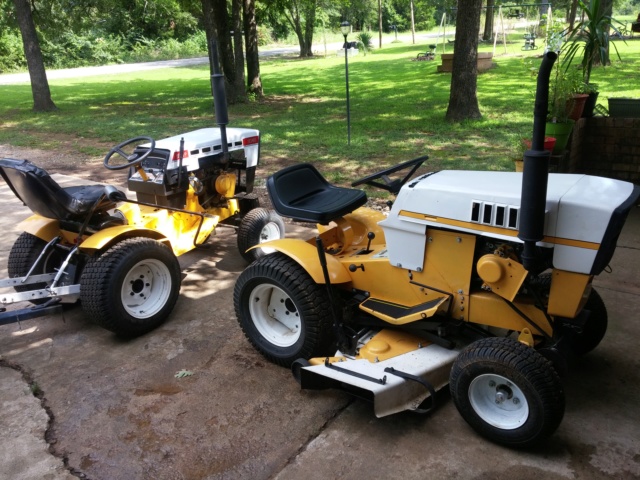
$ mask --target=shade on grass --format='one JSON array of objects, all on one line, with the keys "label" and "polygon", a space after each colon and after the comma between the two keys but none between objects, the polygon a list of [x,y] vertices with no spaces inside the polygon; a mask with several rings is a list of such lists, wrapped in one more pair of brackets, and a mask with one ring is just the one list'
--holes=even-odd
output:
[{"label": "shade on grass", "polygon": [[[449,96],[450,74],[436,74],[437,61],[411,61],[426,46],[395,43],[366,56],[350,57],[349,62],[351,105],[351,146],[347,147],[344,57],[332,55],[305,60],[293,59],[274,59],[263,61],[261,67],[266,100],[230,106],[231,125],[258,128],[262,133],[262,156],[268,169],[269,159],[276,158],[289,162],[308,161],[321,165],[333,181],[346,181],[369,169],[389,165],[428,153],[431,168],[490,169],[511,169],[517,143],[531,134],[535,77],[530,73],[538,64],[542,49],[523,53],[519,51],[521,40],[517,35],[509,45],[509,54],[495,57],[496,67],[478,77],[478,94],[483,120],[450,124],[444,120]],[[29,85],[0,86],[0,143],[54,149],[60,147],[61,139],[77,139],[78,149],[89,156],[100,157],[107,146],[137,135],[148,135],[158,138],[213,124],[213,103],[210,95],[208,66],[156,70],[129,74],[50,81],[51,91],[60,111],[43,114],[31,113],[32,98]],[[623,61],[594,71],[591,78],[600,88],[600,102],[605,104],[608,96],[640,97],[640,40],[630,40],[625,44],[617,42]]]}]

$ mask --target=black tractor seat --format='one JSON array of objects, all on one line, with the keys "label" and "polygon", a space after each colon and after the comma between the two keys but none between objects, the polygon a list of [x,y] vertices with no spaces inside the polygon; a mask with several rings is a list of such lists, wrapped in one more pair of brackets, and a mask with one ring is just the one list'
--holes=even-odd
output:
[{"label": "black tractor seat", "polygon": [[267,189],[274,207],[278,214],[299,221],[317,223],[325,225],[336,219],[353,211],[366,203],[367,197],[365,191],[349,188],[339,187],[329,184],[313,165],[306,163],[301,163],[282,169],[267,179]]},{"label": "black tractor seat", "polygon": [[108,196],[115,189],[101,185],[88,185],[67,187],[63,188],[53,180],[47,172],[28,161],[3,158],[0,162],[0,174],[17,197],[33,212],[43,217],[54,219],[64,222],[84,222],[89,214],[99,214],[117,206]]}]

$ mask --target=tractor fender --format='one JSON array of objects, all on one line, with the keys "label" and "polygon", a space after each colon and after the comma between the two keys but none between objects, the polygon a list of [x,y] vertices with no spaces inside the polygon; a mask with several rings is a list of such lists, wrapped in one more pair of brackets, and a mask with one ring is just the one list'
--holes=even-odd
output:
[{"label": "tractor fender", "polygon": [[[137,237],[144,237],[154,239],[166,244],[171,247],[169,240],[162,234],[154,230],[132,226],[125,225],[110,227],[99,231],[87,237],[79,246],[82,250],[99,250],[112,245],[124,238]],[[75,244],[78,238],[75,233],[61,230],[58,220],[43,217],[35,213],[18,224],[18,228],[39,238],[47,242],[60,235],[62,235],[68,243]]]},{"label": "tractor fender", "polygon": [[59,222],[56,220],[48,218],[35,214],[34,214],[20,222],[17,226],[17,228],[25,232],[33,235],[47,242],[60,235],[60,229]]},{"label": "tractor fender", "polygon": [[[251,248],[267,248],[275,250],[289,257],[298,263],[311,276],[315,283],[324,285],[325,281],[316,246],[312,245],[304,240],[296,239],[280,239],[262,243]],[[352,280],[348,270],[334,257],[330,255],[326,255],[327,268],[329,273],[330,283],[335,284],[347,283]]]},{"label": "tractor fender", "polygon": [[101,250],[110,246],[125,238],[138,237],[142,237],[154,239],[166,244],[171,247],[169,240],[159,232],[155,230],[137,227],[130,225],[120,225],[106,228],[95,233],[84,240],[79,246],[82,250]]}]

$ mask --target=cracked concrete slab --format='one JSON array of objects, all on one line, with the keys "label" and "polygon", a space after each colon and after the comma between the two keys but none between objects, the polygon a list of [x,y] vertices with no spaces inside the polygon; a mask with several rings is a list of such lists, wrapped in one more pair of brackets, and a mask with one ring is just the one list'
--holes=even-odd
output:
[{"label": "cracked concrete slab", "polygon": [[45,439],[45,433],[49,424],[49,416],[41,404],[40,400],[34,396],[31,387],[24,379],[21,372],[7,366],[0,364],[0,422],[2,426],[0,438],[0,480],[31,479],[54,480],[69,480],[75,478],[67,470],[62,460],[53,456],[49,452],[49,445]]}]

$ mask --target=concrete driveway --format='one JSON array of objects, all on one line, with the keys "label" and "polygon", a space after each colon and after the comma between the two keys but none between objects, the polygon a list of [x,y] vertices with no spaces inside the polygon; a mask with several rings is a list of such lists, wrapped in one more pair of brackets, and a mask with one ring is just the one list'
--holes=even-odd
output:
[{"label": "concrete driveway", "polygon": [[[61,314],[0,327],[0,427],[0,479],[63,479],[77,477],[97,480],[166,479],[326,479],[330,478],[419,479],[429,478],[542,479],[604,479],[640,478],[640,419],[636,413],[640,392],[640,365],[637,348],[640,331],[640,283],[636,274],[640,266],[640,210],[635,208],[620,240],[611,272],[595,282],[609,309],[610,331],[600,347],[572,367],[566,381],[567,410],[562,425],[548,442],[534,451],[516,451],[497,446],[479,437],[464,422],[449,399],[429,417],[404,413],[376,420],[370,405],[336,391],[302,392],[287,370],[266,362],[245,340],[235,320],[232,300],[233,284],[245,265],[237,251],[234,231],[222,228],[208,241],[210,247],[181,256],[184,278],[180,298],[171,317],[162,327],[140,338],[126,342],[90,323],[78,306]],[[16,221],[29,215],[3,184],[0,188],[1,214],[0,267],[5,276],[7,254],[17,235]],[[43,398],[41,403],[30,394],[29,383],[36,384]],[[183,369],[194,374],[180,379],[174,375]],[[294,234],[307,234],[302,228]]]}]

